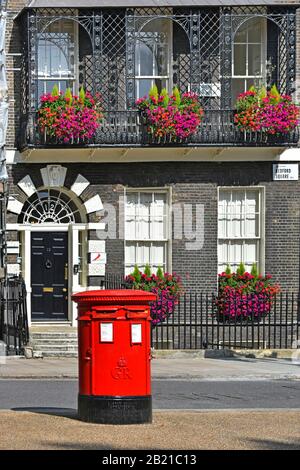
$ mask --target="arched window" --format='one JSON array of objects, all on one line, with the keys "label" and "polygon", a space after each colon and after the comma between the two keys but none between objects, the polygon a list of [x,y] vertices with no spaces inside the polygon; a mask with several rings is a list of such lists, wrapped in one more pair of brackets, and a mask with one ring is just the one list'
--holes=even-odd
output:
[{"label": "arched window", "polygon": [[75,92],[74,86],[76,79],[76,71],[75,67],[76,57],[76,47],[77,23],[71,20],[65,19],[52,22],[46,29],[38,35],[38,92],[40,97],[44,93],[50,93],[55,83],[61,91],[65,91],[69,87]]},{"label": "arched window", "polygon": [[46,189],[41,189],[34,193],[25,203],[19,217],[19,223],[31,224],[52,223],[58,224],[81,223],[85,218],[85,214],[82,213],[79,202],[64,192],[59,190],[44,188]]},{"label": "arched window", "polygon": [[170,92],[172,88],[171,71],[172,43],[172,22],[170,19],[160,18],[162,19],[153,20],[146,24],[138,34],[136,39],[135,56],[136,97],[138,98],[147,95],[152,85],[156,84],[159,90],[166,87]]},{"label": "arched window", "polygon": [[239,94],[249,89],[253,85],[259,86],[266,83],[267,44],[267,20],[261,17],[257,17],[247,21],[239,28],[235,35],[233,45],[233,67],[232,74],[233,76],[232,91],[233,104]]}]

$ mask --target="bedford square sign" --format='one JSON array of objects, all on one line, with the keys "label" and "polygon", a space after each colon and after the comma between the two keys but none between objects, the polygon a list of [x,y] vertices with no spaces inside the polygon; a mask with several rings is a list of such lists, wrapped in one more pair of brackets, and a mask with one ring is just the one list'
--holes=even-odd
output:
[{"label": "bedford square sign", "polygon": [[273,164],[273,180],[276,181],[280,181],[284,180],[289,181],[293,181],[298,180],[299,176],[299,169],[298,164],[283,164],[279,163],[281,164]]}]

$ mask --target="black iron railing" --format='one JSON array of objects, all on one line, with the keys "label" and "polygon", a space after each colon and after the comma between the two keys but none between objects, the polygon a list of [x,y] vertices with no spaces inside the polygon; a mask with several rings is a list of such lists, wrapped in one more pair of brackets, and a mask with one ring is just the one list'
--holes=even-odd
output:
[{"label": "black iron railing", "polygon": [[[277,349],[300,348],[300,306],[298,293],[279,293],[271,299],[266,300],[268,313],[260,318],[256,317],[254,312],[250,313],[247,319],[241,320],[237,315],[229,320],[219,317],[216,303],[217,295],[213,293],[195,293],[189,292],[181,296],[176,306],[174,313],[168,317],[166,321],[154,327],[151,332],[152,340],[152,346],[157,349]],[[108,289],[121,289],[126,288],[123,278],[117,275],[109,275],[102,281],[102,287]],[[232,304],[238,311],[238,300]],[[247,302],[251,305],[251,294]]]},{"label": "black iron railing", "polygon": [[163,323],[154,328],[152,332],[152,345],[158,349],[253,349],[283,349],[300,347],[299,336],[300,329],[298,296],[293,293],[280,293],[273,299],[270,313],[258,319],[252,314],[243,321],[237,316],[229,320],[218,317],[216,306],[216,294],[188,293],[182,296],[174,313]]},{"label": "black iron railing", "polygon": [[0,280],[0,340],[4,346],[7,355],[19,355],[23,353],[24,346],[29,343],[29,336],[26,301],[26,291],[25,284],[22,278],[10,278],[9,280]]},{"label": "black iron railing", "polygon": [[37,114],[34,112],[25,117],[21,125],[20,138],[20,149],[31,147],[71,147],[91,147],[106,146],[119,147],[175,146],[180,147],[187,146],[191,147],[214,146],[286,146],[297,145],[300,135],[298,128],[288,134],[268,135],[262,132],[242,132],[234,125],[234,110],[206,110],[201,124],[197,132],[189,138],[172,142],[167,138],[161,139],[154,138],[149,134],[138,110],[128,111],[108,111],[104,113],[104,119],[92,140],[71,141],[67,144],[58,141],[39,131],[37,123]]}]

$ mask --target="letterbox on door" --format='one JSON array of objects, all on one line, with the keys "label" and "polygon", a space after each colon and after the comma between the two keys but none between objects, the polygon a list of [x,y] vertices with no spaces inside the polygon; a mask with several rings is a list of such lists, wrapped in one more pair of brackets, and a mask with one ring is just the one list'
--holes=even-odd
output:
[{"label": "letterbox on door", "polygon": [[151,353],[150,335],[151,327],[150,309],[149,304],[156,299],[156,294],[135,290],[100,290],[80,293],[73,295],[72,299],[78,303],[78,343],[79,365],[79,383],[78,406],[79,417],[85,421],[112,424],[121,424],[152,422],[151,373],[150,367]]}]

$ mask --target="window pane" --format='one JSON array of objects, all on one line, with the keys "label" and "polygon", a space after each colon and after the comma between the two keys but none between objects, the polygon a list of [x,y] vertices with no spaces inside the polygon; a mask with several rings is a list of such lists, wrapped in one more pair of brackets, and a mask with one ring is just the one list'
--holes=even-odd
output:
[{"label": "window pane", "polygon": [[136,47],[136,58],[135,56],[136,63],[136,76],[154,76],[154,72],[153,51],[150,46],[139,40],[137,40]]},{"label": "window pane", "polygon": [[144,270],[146,264],[149,264],[150,260],[150,244],[138,244],[138,245],[136,248],[136,262],[140,269]]},{"label": "window pane", "polygon": [[149,91],[152,85],[152,80],[150,79],[139,79],[137,80],[136,81],[136,96],[137,98],[141,98],[145,96],[148,96]]},{"label": "window pane", "polygon": [[242,76],[246,75],[246,45],[235,44],[234,47],[234,75],[242,75]]},{"label": "window pane", "polygon": [[261,43],[262,39],[262,32],[263,24],[266,20],[262,18],[258,18],[247,22],[246,24],[248,28],[248,42],[251,43]]},{"label": "window pane", "polygon": [[138,194],[136,193],[128,193],[126,196],[125,220],[125,238],[128,239],[135,239],[136,237],[136,220],[137,200]]},{"label": "window pane", "polygon": [[257,192],[247,191],[247,203],[245,227],[245,236],[250,237],[258,237],[260,228],[259,227],[259,196]]},{"label": "window pane", "polygon": [[162,239],[166,238],[166,194],[155,193],[151,206],[150,214],[151,218],[151,239]]},{"label": "window pane", "polygon": [[75,23],[72,21],[64,20],[62,21],[54,21],[44,32],[39,34],[38,49],[38,72],[39,76],[48,77],[74,77],[74,60],[75,38]]},{"label": "window pane", "polygon": [[262,73],[262,66],[261,49],[261,45],[254,45],[250,44],[249,47],[248,52],[249,56],[248,61],[249,61],[248,66],[248,75],[260,76]]},{"label": "window pane", "polygon": [[164,269],[165,272],[166,268],[166,245],[164,244],[153,243],[151,249],[151,263],[150,263],[153,270],[155,273],[157,270],[159,266]]},{"label": "window pane", "polygon": [[234,42],[236,43],[238,42],[243,43],[247,42],[247,23],[240,27],[236,33],[234,38]]},{"label": "window pane", "polygon": [[164,76],[168,75],[168,69],[169,63],[168,65],[169,55],[169,42],[170,40],[167,33],[162,33],[159,37],[159,41],[157,45],[157,53],[156,57],[157,69],[156,75]]},{"label": "window pane", "polygon": [[150,229],[150,208],[152,201],[152,194],[150,193],[140,193],[140,203],[138,209],[138,238],[142,240],[151,238]]},{"label": "window pane", "polygon": [[38,96],[40,97],[42,94],[47,93],[51,93],[55,84],[56,85],[58,86],[59,91],[65,92],[67,88],[71,88],[71,89],[74,93],[74,81],[64,80],[40,80],[42,79],[38,80]]},{"label": "window pane", "polygon": [[244,92],[248,89],[247,87],[246,80],[244,79],[233,79],[232,82],[232,91],[233,105],[234,105],[237,99],[238,95]]},{"label": "window pane", "polygon": [[258,265],[258,242],[254,241],[246,241],[244,247],[244,254],[243,258],[246,269],[251,271],[251,270],[253,263],[257,263]]},{"label": "window pane", "polygon": [[136,242],[134,243],[130,242],[126,242],[125,251],[125,261],[126,273],[129,274],[133,271],[135,265],[137,264],[140,270],[144,270],[146,264],[150,264],[151,271],[155,273],[159,266],[165,270],[166,270],[166,257],[167,243],[148,243]]}]

